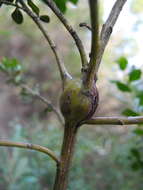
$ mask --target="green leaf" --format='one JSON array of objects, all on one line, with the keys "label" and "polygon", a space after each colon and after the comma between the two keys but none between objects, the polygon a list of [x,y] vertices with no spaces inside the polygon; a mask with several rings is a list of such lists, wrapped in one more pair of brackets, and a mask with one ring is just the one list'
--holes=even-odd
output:
[{"label": "green leaf", "polygon": [[117,63],[118,63],[121,70],[125,70],[128,64],[128,60],[124,57],[120,57],[117,61]]},{"label": "green leaf", "polygon": [[112,82],[116,83],[117,88],[121,91],[124,92],[131,92],[131,91],[130,87],[126,84],[123,83],[119,81],[114,81],[116,80],[112,81]]},{"label": "green leaf", "polygon": [[74,4],[77,4],[78,0],[68,0]]},{"label": "green leaf", "polygon": [[141,167],[140,168],[140,163],[136,162],[134,162],[131,166],[132,170],[136,171],[140,169]]},{"label": "green leaf", "polygon": [[138,149],[134,148],[131,149],[131,154],[139,160],[140,160],[140,151],[139,153]]},{"label": "green leaf", "polygon": [[0,65],[0,70],[6,72],[10,74],[12,74],[16,76],[17,75],[22,71],[22,67],[18,60],[14,58],[13,59],[3,58]]},{"label": "green leaf", "polygon": [[143,91],[141,91],[137,94],[137,98],[139,98],[139,102],[140,106],[143,106]]},{"label": "green leaf", "polygon": [[61,1],[57,0],[54,0],[54,1],[59,9],[61,10],[61,12],[65,13],[66,9],[66,6],[67,0],[59,0]]},{"label": "green leaf", "polygon": [[[59,8],[62,13],[65,13],[67,9],[67,5],[66,7],[68,1],[69,2],[70,2],[74,4],[77,4],[78,0],[53,0],[58,8]],[[48,5],[46,1],[47,0],[42,0],[44,3]]]},{"label": "green leaf", "polygon": [[27,0],[28,4],[35,14],[36,13],[38,16],[40,11],[39,8],[31,1],[33,0],[28,0],[28,2]]},{"label": "green leaf", "polygon": [[40,18],[41,21],[48,23],[50,22],[50,17],[47,15],[41,15]]},{"label": "green leaf", "polygon": [[140,115],[136,112],[130,109],[125,109],[122,113],[123,115],[128,116],[138,116]]},{"label": "green leaf", "polygon": [[138,80],[142,77],[141,76],[142,73],[140,69],[133,69],[129,74],[129,81],[133,81]]},{"label": "green leaf", "polygon": [[134,130],[134,132],[136,135],[140,135],[143,136],[143,129],[140,129],[138,128]]},{"label": "green leaf", "polygon": [[17,7],[11,15],[13,20],[18,24],[22,24],[24,19],[23,18],[22,12],[21,12]]},{"label": "green leaf", "polygon": [[53,110],[52,106],[50,104],[44,111],[45,113],[50,112],[54,111]]}]

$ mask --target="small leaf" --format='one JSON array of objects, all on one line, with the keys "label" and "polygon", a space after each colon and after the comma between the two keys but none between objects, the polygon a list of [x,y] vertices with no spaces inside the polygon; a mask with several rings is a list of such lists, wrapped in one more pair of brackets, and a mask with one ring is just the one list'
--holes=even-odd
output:
[{"label": "small leaf", "polygon": [[140,135],[143,136],[143,129],[140,129],[138,128],[134,130],[134,132],[136,135]]},{"label": "small leaf", "polygon": [[129,74],[129,81],[133,81],[138,80],[141,78],[141,70],[139,69],[133,69]]},{"label": "small leaf", "polygon": [[13,15],[11,15],[13,20],[18,24],[22,24],[23,22],[23,16],[21,11],[17,8],[16,8],[12,14]]},{"label": "small leaf", "polygon": [[33,0],[28,0],[28,5],[30,6],[34,13],[36,13],[38,16],[40,11],[39,8],[31,1]]},{"label": "small leaf", "polygon": [[44,111],[45,113],[50,112],[54,111],[53,110],[52,106],[50,104]]},{"label": "small leaf", "polygon": [[118,63],[121,70],[125,70],[128,64],[128,60],[124,57],[120,57],[117,61],[117,63]]},{"label": "small leaf", "polygon": [[47,15],[41,15],[40,18],[41,21],[48,23],[50,22],[50,17]]},{"label": "small leaf", "polygon": [[123,115],[128,116],[138,116],[140,115],[136,112],[130,109],[125,109],[122,113]]},{"label": "small leaf", "polygon": [[123,83],[119,81],[111,81],[115,83],[116,83],[118,89],[123,92],[131,92],[131,91],[130,87],[126,84]]}]

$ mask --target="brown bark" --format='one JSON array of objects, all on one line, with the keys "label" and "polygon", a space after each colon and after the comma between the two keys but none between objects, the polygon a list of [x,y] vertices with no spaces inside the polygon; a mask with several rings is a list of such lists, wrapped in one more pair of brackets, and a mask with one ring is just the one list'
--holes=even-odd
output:
[{"label": "brown bark", "polygon": [[71,162],[73,154],[74,147],[77,133],[77,129],[78,129],[76,125],[68,124],[65,125],[65,126],[63,142],[61,153],[61,160],[60,164],[57,168],[56,178],[55,179],[54,190],[65,190],[67,189],[68,177],[69,171],[71,164]]}]

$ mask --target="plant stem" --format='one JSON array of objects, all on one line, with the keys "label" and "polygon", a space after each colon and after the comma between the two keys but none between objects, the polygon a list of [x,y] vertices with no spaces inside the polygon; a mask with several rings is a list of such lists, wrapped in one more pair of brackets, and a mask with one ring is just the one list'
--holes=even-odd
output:
[{"label": "plant stem", "polygon": [[55,154],[54,152],[47,148],[36,144],[27,143],[19,142],[14,142],[6,140],[0,140],[0,146],[15,147],[29,149],[34,150],[45,153],[46,154],[50,156],[53,160],[57,162],[57,166],[58,165],[60,161],[59,160]]},{"label": "plant stem", "polygon": [[64,62],[60,59],[59,52],[58,54],[57,48],[54,42],[51,38],[47,31],[44,28],[41,23],[39,19],[40,18],[36,16],[38,15],[33,14],[33,13],[26,4],[23,0],[19,0],[20,4],[22,5],[23,9],[27,14],[27,16],[28,14],[30,18],[31,17],[34,22],[42,33],[46,40],[49,44],[55,56],[57,63],[60,73],[63,85],[64,88],[64,84],[67,78],[71,78],[71,77],[66,68],[65,67]]},{"label": "plant stem", "polygon": [[77,33],[69,23],[68,21],[56,5],[53,0],[41,0],[44,2],[48,5],[55,14],[63,24],[74,40],[79,51],[82,63],[82,67],[83,69],[86,68],[88,63],[86,53],[83,45],[82,42]]},{"label": "plant stem", "polygon": [[65,126],[63,142],[61,153],[61,159],[60,163],[57,168],[56,178],[55,179],[54,190],[66,190],[67,188],[68,179],[69,169],[70,167],[73,154],[74,147],[77,134],[77,125],[74,125],[70,123],[66,124],[65,125]]},{"label": "plant stem", "polygon": [[92,39],[91,45],[91,49],[90,60],[88,69],[87,73],[85,86],[88,88],[91,88],[93,84],[93,83],[96,73],[97,58],[98,52],[98,35],[99,31],[97,30],[99,30],[98,15],[98,0],[89,0],[90,13],[91,23]]},{"label": "plant stem", "polygon": [[88,120],[83,122],[83,124],[96,125],[100,124],[101,125],[132,125],[139,124],[143,124],[143,116],[126,117],[120,116],[116,116],[112,117],[106,116],[108,117],[98,117],[92,118]]}]

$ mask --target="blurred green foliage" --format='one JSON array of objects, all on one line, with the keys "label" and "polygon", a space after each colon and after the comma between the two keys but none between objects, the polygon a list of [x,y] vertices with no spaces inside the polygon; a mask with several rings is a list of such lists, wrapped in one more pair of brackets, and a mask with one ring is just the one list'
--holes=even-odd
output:
[{"label": "blurred green foliage", "polygon": [[[128,62],[127,58],[123,57],[120,57],[117,61],[118,65],[119,63],[119,68],[120,68],[123,75],[123,78],[126,83],[127,84],[125,84],[128,89],[131,89],[125,91],[125,87],[123,86],[118,86],[118,83],[120,83],[120,81],[116,82],[116,84],[119,90],[123,92],[127,92],[130,94],[132,102],[132,104],[130,104],[130,107],[123,110],[122,114],[126,116],[136,116],[143,115],[143,74],[141,69],[140,68],[136,68],[136,66],[130,66],[128,63]],[[131,149],[130,150],[128,157],[130,161],[130,165],[133,170],[136,171],[141,170],[139,171],[143,172],[143,146],[142,142],[143,136],[143,126],[141,125],[139,125],[133,132],[136,136],[138,140],[135,144],[133,144]]]},{"label": "blurred green foliage", "polygon": [[[112,135],[112,138],[107,135],[103,138],[103,134],[98,132],[96,136],[92,130],[89,131],[88,128],[83,128],[80,132],[77,140],[76,151],[74,156],[73,165],[71,169],[69,189],[79,190],[83,189],[88,190],[95,189],[127,190],[137,188],[135,189],[140,189],[142,186],[142,182],[141,184],[142,176],[139,171],[135,174],[130,168],[130,164],[129,155],[131,149],[135,143],[138,143],[139,139],[133,134],[129,137],[127,143],[124,142],[124,140],[116,135]],[[0,164],[0,189],[7,190],[26,190],[24,189],[30,190],[32,189],[41,190],[45,188],[47,189],[51,189],[54,181],[55,172],[56,168],[55,163],[46,155],[32,151],[27,150],[23,149],[19,150],[18,148],[6,148],[1,148]],[[59,127],[55,127],[52,123],[47,126],[42,124],[37,119],[37,117],[33,117],[31,121],[28,125],[21,125],[17,120],[13,121],[10,125],[12,129],[11,140],[16,141],[31,142],[46,146],[54,151],[58,155],[61,147],[62,141],[63,130]],[[109,140],[103,141],[104,138]]]},{"label": "blurred green foliage", "polygon": [[141,0],[132,0],[131,7],[131,11],[136,14],[142,13],[143,11],[143,1]]}]

